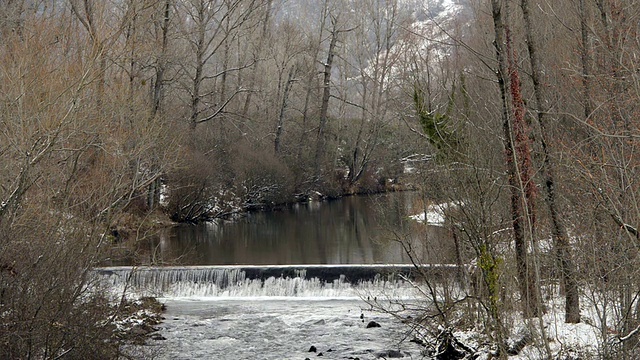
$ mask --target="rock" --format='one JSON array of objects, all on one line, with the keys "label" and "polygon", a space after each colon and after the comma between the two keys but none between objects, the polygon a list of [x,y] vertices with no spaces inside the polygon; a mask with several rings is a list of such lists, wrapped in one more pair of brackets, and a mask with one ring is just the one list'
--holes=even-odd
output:
[{"label": "rock", "polygon": [[437,342],[435,360],[457,360],[465,358],[469,354],[475,353],[474,351],[456,339],[451,330],[447,329],[442,331],[437,338]]},{"label": "rock", "polygon": [[376,353],[376,357],[381,358],[403,358],[404,356],[400,351],[396,350],[386,350],[378,353]]},{"label": "rock", "polygon": [[378,328],[382,326],[378,323],[374,321],[370,321],[367,325],[366,328]]},{"label": "rock", "polygon": [[523,348],[530,343],[533,339],[531,334],[526,329],[517,334],[517,338],[513,340],[507,350],[507,354],[512,355],[518,355]]},{"label": "rock", "polygon": [[151,337],[152,340],[167,340],[164,336],[157,334]]},{"label": "rock", "polygon": [[140,326],[134,326],[130,331],[131,334],[136,335],[144,335],[148,333],[148,332],[144,327]]},{"label": "rock", "polygon": [[316,355],[318,356],[323,356],[323,353],[321,352]]},{"label": "rock", "polygon": [[316,347],[312,345],[309,349],[308,352],[317,352],[317,348]]}]

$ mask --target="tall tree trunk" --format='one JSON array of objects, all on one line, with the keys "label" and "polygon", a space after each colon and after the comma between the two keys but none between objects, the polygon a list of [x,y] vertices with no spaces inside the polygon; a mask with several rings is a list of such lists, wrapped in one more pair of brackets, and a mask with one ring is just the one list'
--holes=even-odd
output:
[{"label": "tall tree trunk", "polygon": [[[228,72],[225,70],[229,69],[231,41],[225,41],[223,46],[222,63],[222,67],[223,71],[221,75],[220,83],[218,93],[219,91],[218,103],[221,107],[227,99],[227,92],[226,94]],[[224,21],[223,30],[227,37],[231,30],[230,25],[230,17],[225,17]],[[242,84],[239,81],[238,84]]]},{"label": "tall tree trunk", "polygon": [[333,30],[331,34],[331,38],[326,61],[324,65],[323,94],[320,112],[320,121],[317,136],[317,143],[314,163],[315,167],[316,180],[319,178],[324,160],[326,149],[326,138],[325,129],[328,119],[328,107],[330,98],[331,82],[331,73],[338,33],[334,22]]},{"label": "tall tree trunk", "polygon": [[[522,170],[518,169],[517,155],[522,152],[516,149],[512,123],[509,113],[507,78],[510,73],[507,62],[507,43],[505,38],[506,30],[503,18],[501,0],[492,0],[492,15],[494,23],[496,55],[498,62],[498,70],[497,75],[502,102],[502,116],[504,137],[505,159],[511,193],[511,206],[516,254],[516,265],[524,317],[538,316],[540,305],[537,288],[537,284],[529,265],[527,257],[527,239],[526,232],[531,230],[529,223],[530,218],[527,212],[526,196],[524,187],[525,183],[522,178]],[[516,118],[521,110],[516,107]],[[513,106],[522,106],[520,103]]]},{"label": "tall tree trunk", "polygon": [[299,139],[297,147],[296,155],[296,159],[299,161],[302,156],[303,150],[304,145],[307,137],[306,126],[309,115],[309,109],[311,100],[311,96],[313,92],[315,79],[315,74],[311,74],[308,79],[306,86],[307,86],[304,104],[302,114],[302,121],[301,128],[302,130]]},{"label": "tall tree trunk", "polygon": [[579,8],[581,28],[581,55],[582,71],[583,93],[584,119],[588,119],[591,115],[593,108],[591,101],[591,82],[590,78],[591,74],[591,48],[589,40],[589,32],[587,20],[588,14],[585,0],[579,0]]},{"label": "tall tree trunk", "polygon": [[163,19],[161,27],[161,52],[156,65],[156,76],[153,91],[153,96],[152,115],[155,116],[161,109],[163,99],[164,95],[163,91],[166,66],[166,61],[168,42],[168,35],[170,18],[171,0],[165,0],[163,11]]},{"label": "tall tree trunk", "polygon": [[284,88],[282,102],[276,127],[276,130],[274,142],[274,153],[279,154],[280,150],[281,136],[282,136],[284,120],[284,116],[287,109],[289,92],[295,80],[294,78],[296,71],[296,67],[294,64],[289,71],[288,78]]},{"label": "tall tree trunk", "polygon": [[309,115],[311,104],[311,98],[315,90],[319,88],[316,84],[317,80],[317,72],[315,69],[315,63],[319,56],[323,39],[323,33],[325,29],[328,12],[328,1],[324,0],[320,20],[318,37],[313,43],[311,58],[313,63],[312,68],[308,75],[306,82],[306,92],[302,115],[302,129],[297,148],[296,157],[298,161],[301,159],[304,145],[307,141],[307,131],[305,130],[309,119]]},{"label": "tall tree trunk", "polygon": [[543,165],[541,169],[544,178],[546,195],[545,199],[550,212],[552,223],[552,237],[556,249],[565,291],[565,323],[580,323],[580,312],[579,291],[575,276],[576,270],[572,259],[571,248],[566,228],[562,222],[555,187],[555,167],[551,157],[547,139],[548,133],[547,123],[548,109],[546,105],[543,86],[541,84],[542,73],[537,52],[537,40],[534,35],[529,9],[529,0],[521,0],[521,5],[524,21],[529,55],[532,71],[531,75],[534,89],[537,111],[537,116],[540,129],[540,140],[543,153]]},{"label": "tall tree trunk", "polygon": [[[267,38],[267,32],[269,28],[269,24],[272,8],[272,0],[267,0],[266,4],[266,8],[260,37],[258,45],[256,57],[252,69],[248,82],[249,86],[253,86],[254,84],[259,66],[259,59],[262,55],[263,51]],[[247,118],[251,102],[253,91],[248,91],[246,96],[245,101],[242,112],[242,117]]]},{"label": "tall tree trunk", "polygon": [[198,117],[200,114],[201,91],[203,76],[203,71],[205,63],[205,53],[207,45],[205,41],[206,24],[203,22],[205,18],[205,12],[204,5],[200,4],[198,11],[198,16],[199,22],[197,26],[196,53],[195,70],[193,78],[191,79],[192,83],[190,110],[190,122],[192,129],[195,129],[198,122]]}]

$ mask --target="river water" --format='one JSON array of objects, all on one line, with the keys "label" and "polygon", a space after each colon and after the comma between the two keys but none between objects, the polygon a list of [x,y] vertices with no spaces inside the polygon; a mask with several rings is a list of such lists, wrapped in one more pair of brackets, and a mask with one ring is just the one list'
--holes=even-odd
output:
[{"label": "river water", "polygon": [[[156,296],[167,305],[166,319],[159,327],[159,333],[165,340],[151,341],[148,346],[159,351],[161,359],[294,359],[314,358],[319,354],[307,352],[312,345],[328,359],[370,359],[387,358],[391,354],[413,359],[422,358],[424,348],[410,341],[413,337],[406,325],[388,313],[373,311],[372,302],[387,309],[401,301],[422,303],[423,299],[415,283],[390,274],[399,271],[405,274],[411,262],[405,251],[408,247],[420,262],[436,264],[453,263],[453,248],[444,228],[417,223],[408,216],[418,212],[415,193],[393,193],[371,196],[353,196],[334,201],[300,204],[273,212],[257,212],[232,222],[223,221],[195,226],[178,226],[162,234],[148,245],[142,262],[161,266],[151,267],[112,266],[98,271],[112,289],[127,289],[135,294]],[[433,265],[430,270],[442,275],[450,273],[451,265]],[[381,328],[366,328],[370,320],[378,322]],[[133,265],[130,259],[110,265]],[[376,277],[371,277],[371,269],[382,269]],[[400,316],[418,316],[408,313]]]},{"label": "river water", "polygon": [[[353,196],[331,201],[298,204],[275,211],[263,212],[249,212],[245,217],[232,221],[221,220],[199,225],[181,225],[163,232],[138,253],[144,255],[142,263],[181,265],[237,265],[338,264],[405,264],[411,262],[402,244],[409,245],[421,262],[434,263],[453,262],[452,248],[446,232],[442,227],[420,225],[408,217],[421,210],[416,207],[417,194],[412,192],[400,192],[374,195]],[[131,265],[129,258],[122,261],[115,261],[110,265]]]},{"label": "river water", "polygon": [[[388,314],[374,311],[364,301],[337,299],[244,299],[229,300],[168,300],[166,318],[161,333],[167,340],[153,342],[151,346],[159,349],[161,359],[195,359],[272,360],[313,358],[336,359],[380,359],[389,358],[389,352],[408,359],[421,359],[425,348],[410,341],[416,335],[410,333],[408,327],[399,320]],[[370,320],[381,325],[377,328],[366,328]],[[308,352],[312,345],[318,352]]]}]

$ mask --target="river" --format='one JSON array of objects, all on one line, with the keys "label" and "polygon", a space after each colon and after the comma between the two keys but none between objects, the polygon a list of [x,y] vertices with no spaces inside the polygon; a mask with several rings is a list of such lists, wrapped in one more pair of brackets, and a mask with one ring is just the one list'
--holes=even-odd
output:
[{"label": "river", "polygon": [[[163,359],[299,359],[317,357],[307,350],[314,345],[327,359],[383,359],[390,353],[410,358],[421,358],[424,348],[410,341],[413,337],[401,321],[388,313],[373,311],[371,300],[378,306],[388,308],[399,301],[420,302],[424,299],[413,282],[406,281],[413,268],[405,250],[409,247],[420,262],[436,264],[427,271],[441,277],[453,272],[453,247],[444,227],[419,224],[408,216],[421,211],[416,206],[416,193],[405,192],[365,196],[354,196],[332,201],[299,204],[270,212],[253,212],[236,221],[220,221],[194,226],[177,226],[161,234],[147,245],[141,261],[154,267],[111,266],[97,270],[109,287],[120,293],[127,287],[132,294],[156,296],[167,305],[166,319],[159,327],[163,341],[150,341],[150,346]],[[130,258],[109,265],[133,265]],[[366,328],[370,320],[378,322],[382,328]]]},{"label": "river", "polygon": [[[402,244],[409,245],[421,262],[432,263],[454,262],[453,249],[444,228],[437,226],[424,226],[408,218],[410,214],[420,211],[416,207],[417,192],[397,192],[384,194],[351,196],[329,201],[303,203],[268,212],[248,212],[244,217],[231,221],[220,220],[198,225],[180,225],[162,232],[139,252],[141,263],[180,265],[284,265],[307,264],[406,264],[411,262]],[[132,265],[130,258],[118,261],[112,261],[109,265]]]}]

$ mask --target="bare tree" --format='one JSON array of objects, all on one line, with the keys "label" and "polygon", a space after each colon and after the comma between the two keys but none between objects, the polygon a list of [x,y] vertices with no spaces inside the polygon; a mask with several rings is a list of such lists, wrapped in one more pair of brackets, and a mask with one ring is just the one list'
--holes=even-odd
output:
[{"label": "bare tree", "polygon": [[155,78],[153,84],[152,109],[152,114],[155,115],[162,110],[163,101],[165,94],[164,90],[165,86],[167,66],[169,41],[169,34],[173,7],[172,0],[166,0],[160,4],[160,19],[154,23],[155,27],[156,38],[159,39],[160,48],[155,67]]},{"label": "bare tree", "polygon": [[197,124],[209,121],[224,113],[227,106],[238,94],[247,91],[240,88],[236,89],[219,104],[213,96],[217,90],[210,83],[219,77],[231,71],[237,71],[249,65],[241,64],[236,68],[215,70],[213,64],[227,41],[231,41],[248,18],[257,8],[258,3],[254,1],[236,0],[232,1],[212,0],[195,0],[179,3],[177,11],[180,15],[180,30],[192,60],[181,64],[182,71],[186,76],[188,81],[186,90],[188,93],[190,114],[188,119],[194,129]]},{"label": "bare tree", "polygon": [[348,169],[347,180],[350,186],[354,186],[366,172],[376,149],[381,141],[380,136],[388,120],[389,106],[396,90],[391,73],[401,66],[398,60],[405,49],[397,42],[400,31],[398,24],[404,22],[397,1],[379,2],[364,1],[358,6],[367,10],[364,16],[354,19],[354,29],[350,33],[345,46],[351,50],[344,55],[347,59],[342,72],[345,79],[345,89],[341,89],[338,97],[354,109],[345,116],[356,117],[356,124],[354,128],[355,138],[344,135],[343,139],[346,143],[342,159]]},{"label": "bare tree", "polygon": [[576,276],[576,272],[572,257],[568,234],[563,222],[559,208],[555,177],[555,167],[550,152],[548,139],[550,130],[547,124],[549,113],[547,106],[549,102],[545,96],[543,86],[543,75],[538,54],[537,40],[534,33],[533,22],[531,18],[529,0],[521,0],[521,7],[524,19],[527,43],[532,71],[531,76],[535,95],[537,116],[540,129],[540,141],[543,153],[543,162],[541,168],[543,175],[546,194],[545,199],[549,208],[552,226],[552,235],[560,264],[561,274],[565,289],[565,320],[569,323],[575,323],[580,322],[580,310],[579,291]]},{"label": "bare tree", "polygon": [[328,119],[328,113],[331,90],[331,81],[333,61],[335,56],[336,47],[339,35],[341,31],[339,28],[339,16],[329,12],[330,23],[331,21],[330,40],[326,60],[323,65],[323,68],[322,97],[319,117],[320,119],[317,135],[314,163],[316,178],[319,178],[322,170],[326,148],[326,136],[325,132]]},{"label": "bare tree", "polygon": [[[108,306],[107,297],[93,282],[91,271],[104,257],[104,251],[114,239],[109,230],[124,209],[130,208],[155,175],[145,172],[143,164],[153,143],[163,140],[153,124],[139,127],[137,134],[128,133],[130,126],[120,126],[119,115],[132,115],[127,104],[128,93],[121,99],[105,90],[100,108],[95,107],[96,83],[107,79],[97,75],[103,68],[102,59],[85,50],[82,32],[77,32],[73,20],[79,15],[51,4],[40,12],[30,12],[23,17],[26,36],[10,35],[0,45],[0,66],[6,81],[1,84],[0,145],[0,262],[0,350],[2,357],[56,359],[64,357],[115,358],[124,353],[119,340],[113,337],[112,308]],[[148,119],[146,109],[134,115],[142,119]],[[134,146],[125,145],[131,139],[136,139]],[[165,155],[172,151],[167,145]],[[120,90],[128,88],[126,82]]]},{"label": "bare tree", "polygon": [[[534,272],[527,258],[527,244],[531,243],[533,234],[533,220],[534,214],[532,209],[535,184],[532,182],[530,157],[524,117],[524,111],[518,74],[515,68],[511,44],[504,18],[502,0],[492,0],[492,15],[494,23],[495,39],[494,43],[498,65],[497,73],[502,103],[502,114],[504,143],[511,196],[512,216],[519,284],[523,303],[523,312],[526,317],[537,316],[541,308],[539,296],[539,291]],[[508,100],[509,93],[513,99],[513,119],[509,112],[510,107]]]}]

